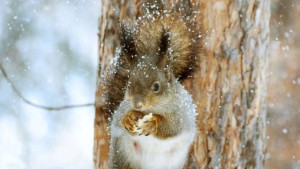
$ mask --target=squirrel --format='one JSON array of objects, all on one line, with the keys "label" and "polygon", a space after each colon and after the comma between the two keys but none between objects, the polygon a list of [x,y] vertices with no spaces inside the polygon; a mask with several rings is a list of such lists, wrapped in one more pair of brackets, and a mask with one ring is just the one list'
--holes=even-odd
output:
[{"label": "squirrel", "polygon": [[[172,52],[172,70],[175,77],[180,82],[188,78],[196,67],[196,59],[199,54],[200,43],[199,26],[195,20],[196,18],[189,14],[180,14],[177,12],[159,12],[164,14],[164,16],[154,15],[157,19],[153,21],[153,17],[142,16],[135,22],[140,26],[133,28],[129,28],[132,26],[126,25],[122,25],[119,35],[121,50],[117,50],[116,55],[103,75],[104,78],[101,85],[103,93],[101,95],[102,99],[105,103],[101,108],[106,117],[110,118],[114,112],[123,100],[125,95],[125,91],[127,86],[131,67],[125,56],[132,56],[139,53],[136,57],[149,53],[156,53],[155,49],[160,37],[161,28],[166,28],[165,31],[168,30],[170,34],[169,46],[171,47],[169,52]],[[152,3],[156,3],[161,1],[153,1]],[[130,31],[131,29],[135,31]],[[135,34],[133,39],[133,34]]]},{"label": "squirrel", "polygon": [[179,169],[184,167],[192,143],[197,132],[196,121],[196,109],[191,96],[180,83],[180,80],[186,78],[194,68],[196,60],[198,44],[195,34],[195,29],[191,26],[192,24],[183,16],[167,13],[162,15],[149,15],[138,18],[133,27],[121,23],[120,41],[121,50],[119,58],[115,61],[121,61],[126,70],[121,73],[128,72],[127,82],[125,88],[123,85],[124,93],[124,98],[119,104],[113,114],[110,128],[111,132],[110,153],[110,167],[117,169],[125,168],[142,169]]}]

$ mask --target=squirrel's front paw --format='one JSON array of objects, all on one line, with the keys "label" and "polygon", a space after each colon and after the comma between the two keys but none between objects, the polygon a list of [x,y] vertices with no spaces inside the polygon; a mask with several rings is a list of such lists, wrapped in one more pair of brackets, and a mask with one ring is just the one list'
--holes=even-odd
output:
[{"label": "squirrel's front paw", "polygon": [[138,135],[143,135],[147,136],[151,134],[155,134],[157,133],[158,121],[157,117],[151,113],[148,115],[144,116],[144,118],[139,120],[137,124],[137,129],[136,131],[140,134]]},{"label": "squirrel's front paw", "polygon": [[130,111],[124,116],[122,120],[122,124],[125,128],[127,130],[132,133],[135,133],[137,129],[137,126],[136,125],[139,119],[143,118],[144,115],[140,112],[132,110],[133,111]]}]

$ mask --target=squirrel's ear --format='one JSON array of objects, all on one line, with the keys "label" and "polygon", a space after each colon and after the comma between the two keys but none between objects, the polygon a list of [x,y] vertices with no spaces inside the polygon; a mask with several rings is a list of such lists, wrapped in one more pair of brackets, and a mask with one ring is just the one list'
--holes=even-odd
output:
[{"label": "squirrel's ear", "polygon": [[129,64],[133,64],[136,56],[135,43],[134,44],[133,34],[129,26],[121,22],[120,29],[120,43],[121,51],[124,55],[126,59],[129,63]]},{"label": "squirrel's ear", "polygon": [[169,40],[170,42],[169,37],[170,39],[169,34],[170,33],[166,32],[163,28],[160,40],[160,43],[158,49],[158,59],[157,63],[158,67],[162,69],[163,68],[167,67],[168,62],[169,59],[168,58],[167,52],[169,47]]}]

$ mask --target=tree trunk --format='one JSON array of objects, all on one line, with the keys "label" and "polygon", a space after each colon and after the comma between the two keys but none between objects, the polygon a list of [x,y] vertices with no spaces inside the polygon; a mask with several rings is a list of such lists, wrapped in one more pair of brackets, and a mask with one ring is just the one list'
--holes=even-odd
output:
[{"label": "tree trunk", "polygon": [[[199,133],[193,145],[188,162],[187,168],[263,168],[266,145],[266,104],[265,100],[267,88],[266,88],[268,57],[270,6],[270,0],[253,0],[243,1],[213,0],[209,1],[199,0],[192,0],[193,8],[197,10],[202,34],[202,54],[198,59],[199,65],[191,78],[183,82],[186,88],[193,96],[194,101],[197,105]],[[102,84],[106,79],[104,73],[109,68],[108,64],[113,57],[118,46],[118,18],[127,18],[136,19],[142,12],[140,0],[119,1],[115,0],[102,0],[102,10],[99,22],[99,70],[96,97],[95,135],[94,140],[94,159],[95,169],[108,168],[109,135],[107,130],[109,110],[102,96],[104,89]],[[165,0],[163,5],[165,9],[180,7],[186,7],[189,3],[179,1]]]}]

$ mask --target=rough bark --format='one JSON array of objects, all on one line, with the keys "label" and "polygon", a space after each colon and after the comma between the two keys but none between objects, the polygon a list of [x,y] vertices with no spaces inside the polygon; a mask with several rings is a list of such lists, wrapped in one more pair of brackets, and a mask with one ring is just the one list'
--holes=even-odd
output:
[{"label": "rough bark", "polygon": [[[263,168],[264,163],[266,131],[266,102],[265,104],[268,57],[269,27],[270,13],[270,0],[250,0],[246,1],[240,0],[233,1],[225,0],[213,0],[209,1],[199,0],[192,0],[193,7],[199,12],[198,17],[202,27],[202,54],[198,59],[198,67],[191,79],[184,81],[185,88],[193,94],[193,99],[197,104],[199,133],[192,148],[187,168]],[[109,137],[107,133],[108,113],[105,104],[102,99],[103,88],[101,84],[105,79],[103,73],[108,68],[108,64],[115,54],[115,49],[118,45],[117,31],[119,18],[129,18],[134,19],[141,14],[141,0],[135,0],[121,1],[117,0],[102,0],[102,10],[99,22],[99,70],[96,97],[95,135],[94,142],[94,159],[95,169],[108,168]],[[174,5],[184,7],[189,3],[178,3],[178,1],[164,0],[164,9],[171,9]]]}]

